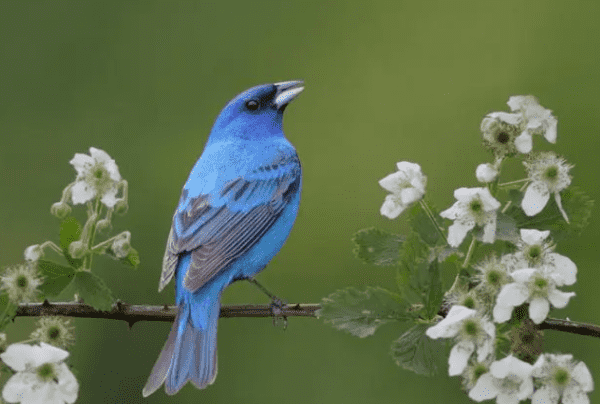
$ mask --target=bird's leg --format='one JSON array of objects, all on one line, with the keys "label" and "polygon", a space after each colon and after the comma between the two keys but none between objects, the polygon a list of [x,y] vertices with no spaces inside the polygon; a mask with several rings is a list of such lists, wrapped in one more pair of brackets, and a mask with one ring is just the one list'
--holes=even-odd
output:
[{"label": "bird's leg", "polygon": [[254,278],[248,278],[247,280],[254,285],[272,300],[271,301],[270,307],[273,317],[273,325],[276,326],[279,319],[283,319],[283,325],[284,331],[287,327],[287,317],[283,313],[285,302],[277,297],[271,293],[262,285]]}]

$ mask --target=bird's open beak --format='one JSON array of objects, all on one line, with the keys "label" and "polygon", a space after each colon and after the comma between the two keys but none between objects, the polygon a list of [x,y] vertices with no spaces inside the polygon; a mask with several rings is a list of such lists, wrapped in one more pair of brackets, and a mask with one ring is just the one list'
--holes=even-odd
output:
[{"label": "bird's open beak", "polygon": [[278,110],[282,110],[285,106],[299,95],[305,88],[300,86],[304,82],[300,80],[298,81],[291,81],[275,83],[274,84],[277,88],[274,101],[275,105]]}]

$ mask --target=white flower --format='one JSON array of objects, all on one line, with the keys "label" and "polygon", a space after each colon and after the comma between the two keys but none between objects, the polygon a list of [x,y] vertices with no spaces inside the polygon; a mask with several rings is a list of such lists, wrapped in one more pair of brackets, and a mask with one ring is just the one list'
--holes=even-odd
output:
[{"label": "white flower", "polygon": [[40,245],[32,245],[28,247],[27,247],[25,251],[24,252],[24,257],[26,261],[34,262],[39,260],[43,255],[43,251]]},{"label": "white flower", "polygon": [[117,185],[122,180],[117,166],[115,162],[107,153],[102,150],[91,147],[90,152],[91,156],[84,154],[76,153],[74,157],[70,162],[77,171],[77,176],[76,181],[71,190],[73,204],[83,204],[94,199],[97,196],[101,197],[101,202],[111,209],[117,201],[116,195],[118,191]]},{"label": "white flower", "polygon": [[491,181],[495,180],[499,173],[498,170],[491,164],[487,163],[485,164],[481,164],[477,167],[476,172],[476,177],[479,182],[486,183],[493,182]]},{"label": "white flower", "polygon": [[480,128],[482,132],[484,146],[499,156],[515,154],[517,151],[515,143],[515,139],[522,132],[522,114],[499,112],[494,112],[489,114],[482,120]]},{"label": "white flower", "polygon": [[467,363],[473,352],[477,351],[477,360],[480,362],[484,361],[494,351],[495,327],[492,322],[478,315],[476,311],[463,306],[455,305],[450,310],[446,317],[441,321],[427,330],[426,335],[433,339],[456,337],[457,343],[452,349],[449,358],[449,375],[453,376],[461,374],[467,366]]},{"label": "white flower", "polygon": [[567,257],[553,252],[554,246],[550,241],[546,241],[550,233],[549,231],[542,231],[531,229],[520,229],[521,239],[517,244],[519,250],[512,254],[507,254],[503,256],[501,262],[505,265],[512,271],[525,268],[538,268],[544,266],[553,273],[557,286],[568,285],[573,285],[576,281],[577,268],[574,262]]},{"label": "white flower", "polygon": [[589,399],[586,393],[593,391],[593,382],[592,377],[586,365],[582,362],[575,362],[570,354],[564,355],[542,354],[534,364],[533,377],[540,381],[543,385],[532,395],[532,404],[557,404],[562,396],[562,403],[567,404],[589,404]]},{"label": "white flower", "polygon": [[392,194],[387,195],[385,201],[380,210],[381,214],[391,219],[395,218],[411,204],[421,199],[425,192],[427,177],[421,173],[421,168],[418,164],[407,162],[397,162],[398,172],[389,175],[379,181],[379,184]]},{"label": "white flower", "polygon": [[529,316],[534,323],[538,324],[542,323],[549,313],[550,303],[555,307],[564,308],[568,303],[570,298],[576,295],[574,292],[562,292],[556,288],[558,281],[562,281],[561,277],[545,267],[541,268],[528,268],[515,271],[510,275],[516,282],[505,285],[499,294],[493,312],[494,320],[499,323],[509,320],[514,307],[519,306],[525,302],[529,302]]},{"label": "white flower", "polygon": [[550,143],[555,143],[557,136],[557,119],[552,115],[552,111],[542,107],[534,96],[528,96],[512,96],[507,103],[513,112],[518,112],[522,114],[525,124],[522,133],[516,138],[515,143],[518,150],[522,153],[529,153],[532,149],[532,134],[542,134]]},{"label": "white flower", "polygon": [[493,362],[490,367],[490,371],[480,376],[475,385],[469,392],[469,397],[478,402],[495,398],[498,404],[514,404],[529,397],[533,391],[533,382],[531,377],[533,366],[510,355],[499,361]]},{"label": "white flower", "polygon": [[28,265],[18,265],[14,267],[7,268],[3,276],[0,277],[0,289],[6,290],[10,301],[17,304],[20,303],[26,303],[35,300],[38,292],[37,288],[42,284],[42,280],[38,273],[36,266],[30,264]]},{"label": "white flower", "polygon": [[22,344],[11,344],[1,356],[1,360],[17,372],[8,381],[3,388],[2,395],[5,400],[12,403],[33,404],[55,404],[74,403],[77,397],[79,385],[76,379],[69,369],[63,362],[70,353],[42,342],[39,347]]},{"label": "white flower", "polygon": [[440,213],[440,216],[456,221],[449,228],[448,242],[453,247],[458,247],[464,239],[467,233],[477,225],[483,227],[483,242],[488,243],[493,243],[495,239],[496,223],[496,210],[500,207],[500,203],[493,197],[487,188],[460,188],[454,191],[454,196],[457,200],[452,207]]},{"label": "white flower", "polygon": [[542,211],[550,198],[550,194],[554,194],[555,200],[558,207],[565,220],[569,223],[568,217],[562,206],[560,192],[569,186],[571,182],[571,177],[568,172],[573,166],[566,163],[564,159],[551,152],[540,153],[529,161],[524,162],[529,178],[531,182],[525,192],[521,205],[522,209],[528,216],[532,216]]}]

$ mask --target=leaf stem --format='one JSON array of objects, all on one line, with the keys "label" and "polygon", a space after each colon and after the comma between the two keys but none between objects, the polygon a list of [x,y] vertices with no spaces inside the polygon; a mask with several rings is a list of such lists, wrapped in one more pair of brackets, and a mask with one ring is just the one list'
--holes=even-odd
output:
[{"label": "leaf stem", "polygon": [[467,268],[469,264],[475,249],[476,245],[476,238],[473,236],[468,250],[466,255],[465,260],[462,265],[462,268]]},{"label": "leaf stem", "polygon": [[427,204],[423,199],[419,200],[420,205],[434,226],[437,231],[444,240],[447,245],[448,241],[441,227],[437,222],[435,219],[435,216],[428,205]]}]

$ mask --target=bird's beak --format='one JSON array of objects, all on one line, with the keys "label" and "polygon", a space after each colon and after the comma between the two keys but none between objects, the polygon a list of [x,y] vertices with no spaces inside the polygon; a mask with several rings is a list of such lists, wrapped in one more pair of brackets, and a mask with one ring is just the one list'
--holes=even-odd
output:
[{"label": "bird's beak", "polygon": [[298,81],[291,81],[275,83],[274,84],[277,88],[274,101],[274,104],[278,110],[283,110],[287,104],[297,97],[304,89],[304,87],[298,86],[304,83],[300,80]]}]

